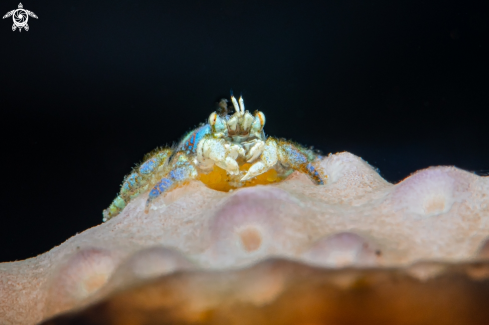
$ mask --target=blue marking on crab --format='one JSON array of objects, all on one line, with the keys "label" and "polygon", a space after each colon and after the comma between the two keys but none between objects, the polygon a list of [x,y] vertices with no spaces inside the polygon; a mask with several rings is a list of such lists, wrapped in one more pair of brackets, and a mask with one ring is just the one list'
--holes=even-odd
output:
[{"label": "blue marking on crab", "polygon": [[170,179],[168,178],[164,178],[160,180],[150,192],[149,197],[152,199],[157,197],[164,192],[173,185],[174,182]]},{"label": "blue marking on crab", "polygon": [[140,178],[138,174],[136,173],[132,173],[125,181],[122,187],[122,190],[125,192],[132,190],[130,189],[136,186],[140,180]]},{"label": "blue marking on crab", "polygon": [[195,154],[196,152],[198,143],[207,135],[212,133],[211,125],[207,124],[206,124],[189,133],[181,142],[177,150],[182,150],[186,152],[188,154]]},{"label": "blue marking on crab", "polygon": [[150,159],[141,165],[139,169],[140,173],[144,174],[148,174],[152,172],[156,166],[156,158],[152,158]]},{"label": "blue marking on crab", "polygon": [[300,152],[293,148],[289,146],[284,146],[284,151],[291,163],[295,165],[299,165],[302,164],[307,163],[307,159],[305,155],[301,154]]},{"label": "blue marking on crab", "polygon": [[323,181],[321,176],[316,169],[311,163],[308,163],[306,167],[306,169],[308,173],[315,182],[319,185],[324,185],[324,181]]},{"label": "blue marking on crab", "polygon": [[170,190],[186,181],[196,178],[198,174],[197,171],[193,165],[189,163],[187,156],[182,154],[177,154],[175,167],[169,171],[169,173],[158,182],[151,190],[147,199],[146,204],[145,212],[147,213],[152,202],[155,199],[164,193]]},{"label": "blue marking on crab", "polygon": [[186,176],[186,174],[185,170],[181,167],[174,170],[170,171],[170,177],[176,181],[180,181],[184,180]]}]

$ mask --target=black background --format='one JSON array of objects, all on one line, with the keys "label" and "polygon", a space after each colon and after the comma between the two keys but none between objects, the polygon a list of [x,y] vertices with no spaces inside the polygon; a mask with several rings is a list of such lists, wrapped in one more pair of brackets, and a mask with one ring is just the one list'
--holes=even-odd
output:
[{"label": "black background", "polygon": [[[266,133],[315,146],[324,152],[351,151],[379,169],[382,176],[392,182],[398,182],[414,171],[433,165],[453,165],[484,176],[489,169],[488,139],[489,81],[489,1],[348,0],[336,1],[245,1],[241,0],[163,1],[108,0],[94,1],[26,1],[22,5],[38,15],[39,19],[29,18],[29,32],[11,32],[12,18],[0,20],[1,197],[0,208],[0,261],[24,259],[45,252],[73,235],[101,222],[101,211],[111,203],[125,174],[149,151],[156,147],[177,141],[184,133],[205,120],[219,98],[228,96],[230,89],[243,94],[248,110],[262,110],[267,116]],[[17,1],[1,1],[0,15],[17,8]]]}]

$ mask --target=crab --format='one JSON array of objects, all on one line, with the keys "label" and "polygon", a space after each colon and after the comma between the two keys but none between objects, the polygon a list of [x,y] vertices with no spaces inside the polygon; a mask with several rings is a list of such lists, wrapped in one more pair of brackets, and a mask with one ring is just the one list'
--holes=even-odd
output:
[{"label": "crab", "polygon": [[231,100],[235,112],[231,116],[227,99],[222,99],[217,110],[209,115],[208,121],[190,132],[174,147],[158,148],[146,155],[141,164],[125,177],[119,193],[110,206],[102,212],[104,222],[118,215],[132,199],[150,189],[144,212],[148,213],[152,206],[152,202],[164,194],[190,181],[199,179],[210,188],[227,191],[237,188],[281,181],[294,171],[298,171],[308,175],[315,184],[322,186],[327,178],[317,164],[322,158],[320,154],[310,148],[306,148],[294,142],[264,135],[265,115],[257,110],[253,115],[245,109],[244,101],[241,96],[238,101],[231,93]]}]

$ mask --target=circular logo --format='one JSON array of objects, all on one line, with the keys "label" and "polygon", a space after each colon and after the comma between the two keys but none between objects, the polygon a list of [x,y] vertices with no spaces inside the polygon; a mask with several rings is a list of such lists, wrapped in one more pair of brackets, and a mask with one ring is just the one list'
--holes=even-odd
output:
[{"label": "circular logo", "polygon": [[26,25],[28,20],[28,16],[27,12],[23,9],[18,9],[14,11],[13,18],[14,24],[18,27],[22,27]]}]

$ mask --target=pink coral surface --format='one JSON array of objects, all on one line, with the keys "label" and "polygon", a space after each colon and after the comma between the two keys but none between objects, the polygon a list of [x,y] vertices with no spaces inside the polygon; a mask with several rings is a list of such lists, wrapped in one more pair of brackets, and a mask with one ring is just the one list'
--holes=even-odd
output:
[{"label": "pink coral surface", "polygon": [[[33,324],[61,312],[89,304],[116,290],[146,279],[184,269],[213,270],[241,268],[271,257],[279,257],[323,267],[404,267],[420,260],[459,262],[488,257],[489,217],[489,180],[453,167],[433,167],[417,172],[398,184],[389,184],[363,160],[349,153],[341,153],[325,157],[321,163],[322,171],[329,176],[325,186],[316,186],[304,175],[296,172],[281,183],[241,189],[226,193],[213,190],[196,181],[175,190],[155,202],[148,214],[144,214],[145,194],[132,201],[118,217],[77,235],[42,255],[27,260],[0,264],[0,324]],[[436,275],[438,268],[410,267],[414,276],[424,278]]]}]

